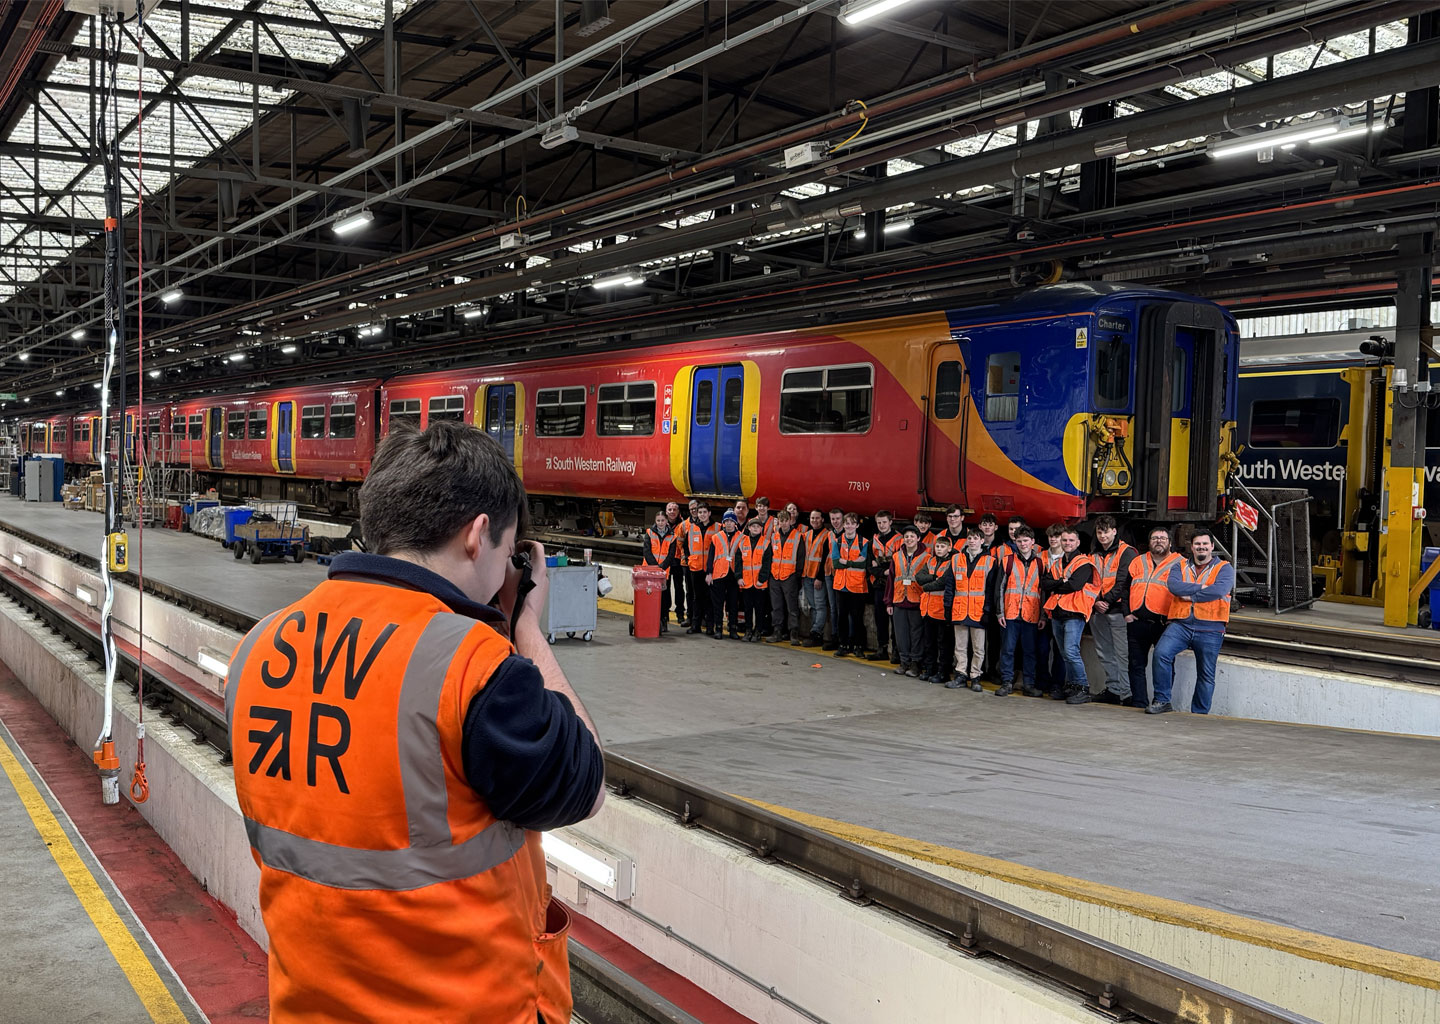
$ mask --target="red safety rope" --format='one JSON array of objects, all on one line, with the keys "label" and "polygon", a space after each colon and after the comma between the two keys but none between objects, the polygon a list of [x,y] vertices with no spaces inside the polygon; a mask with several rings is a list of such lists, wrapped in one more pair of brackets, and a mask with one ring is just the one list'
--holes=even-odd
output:
[{"label": "red safety rope", "polygon": [[137,681],[138,719],[136,759],[130,787],[132,800],[138,804],[147,802],[149,794],[144,752],[144,597],[143,564],[144,502],[143,489],[144,457],[149,437],[144,400],[144,310],[143,159],[144,55],[143,46],[143,3],[138,13],[137,30],[137,122],[136,129],[139,179],[137,185],[137,320],[138,346],[137,373],[138,382],[136,429],[140,442],[135,453],[141,457],[137,470],[136,508],[137,530],[136,567],[138,588],[137,635]]}]

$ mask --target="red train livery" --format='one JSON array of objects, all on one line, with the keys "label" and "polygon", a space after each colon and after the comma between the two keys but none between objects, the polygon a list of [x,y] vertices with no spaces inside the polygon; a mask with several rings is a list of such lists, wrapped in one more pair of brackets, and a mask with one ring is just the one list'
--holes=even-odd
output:
[{"label": "red train livery", "polygon": [[[1237,355],[1234,322],[1219,306],[1186,296],[1123,285],[1052,285],[1003,304],[830,327],[671,344],[626,351],[182,401],[146,414],[149,449],[188,463],[227,497],[281,497],[332,509],[352,509],[378,437],[402,418],[422,428],[439,418],[470,422],[489,433],[513,460],[544,519],[614,505],[656,504],[684,494],[793,500],[803,508],[896,509],[960,504],[973,510],[1018,513],[1039,524],[1118,511],[1157,521],[1214,518],[1232,459]],[[30,439],[56,445],[74,462],[95,462],[94,413],[36,424]],[[135,446],[133,408],[126,416],[127,443]]]}]

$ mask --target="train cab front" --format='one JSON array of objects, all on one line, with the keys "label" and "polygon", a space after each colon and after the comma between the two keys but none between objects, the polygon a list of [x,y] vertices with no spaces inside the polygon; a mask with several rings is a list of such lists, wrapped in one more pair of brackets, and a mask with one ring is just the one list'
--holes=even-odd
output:
[{"label": "train cab front", "polygon": [[1073,419],[1066,446],[1074,476],[1082,477],[1088,508],[1159,522],[1212,521],[1219,517],[1227,479],[1235,463],[1235,403],[1239,340],[1233,318],[1218,305],[1182,295],[1152,292],[1141,295],[1112,294],[1096,307],[1088,334],[1089,414]]}]

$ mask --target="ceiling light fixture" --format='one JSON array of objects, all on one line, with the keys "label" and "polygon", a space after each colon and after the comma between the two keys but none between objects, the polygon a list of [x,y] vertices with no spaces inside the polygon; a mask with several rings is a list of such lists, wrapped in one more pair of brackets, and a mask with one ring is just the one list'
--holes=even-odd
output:
[{"label": "ceiling light fixture", "polygon": [[17,357],[19,361],[28,361],[30,357],[30,352],[21,352]]},{"label": "ceiling light fixture", "polygon": [[158,379],[161,375],[161,370],[157,369],[153,369],[147,373],[151,379]]},{"label": "ceiling light fixture", "polygon": [[1277,130],[1260,132],[1217,144],[1209,149],[1210,155],[1216,159],[1291,144],[1310,141],[1336,135],[1340,132],[1341,126],[1334,118],[1327,121],[1300,126],[1292,125]]},{"label": "ceiling light fixture", "polygon": [[281,353],[287,355],[295,354],[298,350],[298,346],[292,344],[288,344],[281,347]]},{"label": "ceiling light fixture", "polygon": [[471,309],[465,311],[462,315],[464,319],[471,320],[484,316],[487,311],[486,307],[482,306]]},{"label": "ceiling light fixture", "polygon": [[237,352],[229,355],[228,357],[229,361],[237,363],[244,360],[246,357],[244,353]]},{"label": "ceiling light fixture", "polygon": [[643,283],[643,277],[627,272],[604,278],[597,278],[591,282],[596,289],[605,289],[624,286],[633,286]]},{"label": "ceiling light fixture", "polygon": [[169,305],[174,303],[181,299],[183,294],[179,289],[172,289],[160,294],[159,298],[161,302]]},{"label": "ceiling light fixture", "polygon": [[912,1],[910,0],[853,0],[843,6],[840,13],[840,20],[848,26],[855,26],[871,19],[885,15]]},{"label": "ceiling light fixture", "polygon": [[78,328],[71,332],[70,337],[74,340],[82,340],[85,336],[85,332],[83,328]]},{"label": "ceiling light fixture", "polygon": [[366,208],[337,220],[334,224],[332,229],[336,235],[344,235],[352,233],[365,227],[374,220],[374,213]]},{"label": "ceiling light fixture", "polygon": [[64,389],[57,389],[54,394],[58,397],[63,397],[64,393]]},{"label": "ceiling light fixture", "polygon": [[914,225],[913,219],[905,218],[893,221],[887,223],[884,228],[884,232],[888,234],[895,233],[907,230]]}]

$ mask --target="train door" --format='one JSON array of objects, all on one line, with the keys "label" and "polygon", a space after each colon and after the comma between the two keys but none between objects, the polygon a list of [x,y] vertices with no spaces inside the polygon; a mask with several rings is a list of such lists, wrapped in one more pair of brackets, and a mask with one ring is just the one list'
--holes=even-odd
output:
[{"label": "train door", "polygon": [[691,486],[699,494],[744,495],[741,470],[744,434],[745,374],[740,364],[696,368],[693,375],[688,461]]},{"label": "train door", "polygon": [[294,473],[294,402],[289,400],[272,403],[270,412],[271,420],[270,428],[272,464],[278,473]]},{"label": "train door", "polygon": [[930,383],[926,427],[922,455],[922,503],[926,505],[964,504],[963,470],[963,454],[965,427],[968,417],[970,393],[967,373],[958,347],[952,344],[932,346],[930,356]]},{"label": "train door", "polygon": [[525,431],[524,404],[524,386],[518,383],[488,384],[484,389],[484,396],[482,429],[499,443],[523,478],[523,439]]},{"label": "train door", "polygon": [[223,407],[212,407],[205,410],[205,447],[207,466],[213,470],[224,470],[225,411]]},{"label": "train door", "polygon": [[1136,396],[1136,494],[1161,516],[1180,514],[1180,518],[1209,519],[1218,513],[1216,486],[1219,470],[1221,423],[1224,405],[1222,356],[1225,327],[1221,311],[1189,302],[1151,306],[1142,313]]},{"label": "train door", "polygon": [[103,420],[99,417],[90,417],[89,422],[89,443],[90,461],[98,465],[101,460],[101,449],[104,439]]}]

